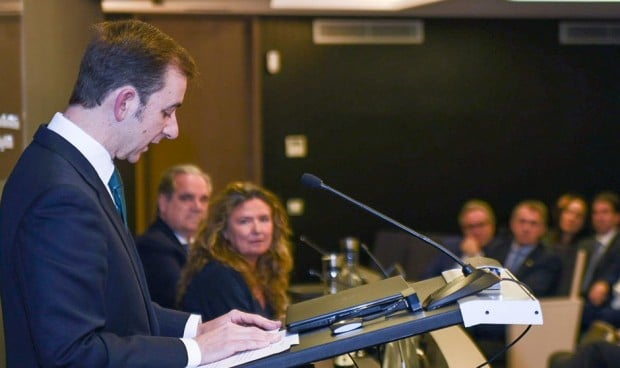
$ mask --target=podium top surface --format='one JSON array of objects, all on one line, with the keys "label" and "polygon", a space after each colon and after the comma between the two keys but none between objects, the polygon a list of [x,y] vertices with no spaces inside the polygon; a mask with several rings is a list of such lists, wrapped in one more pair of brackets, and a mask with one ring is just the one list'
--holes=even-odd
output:
[{"label": "podium top surface", "polygon": [[[254,368],[279,366],[283,367],[300,365],[324,359],[345,353],[424,333],[430,331],[462,323],[462,317],[457,303],[434,310],[413,312],[405,311],[397,313],[390,317],[365,322],[362,328],[334,336],[328,327],[317,329],[299,334],[300,344],[294,346],[288,351],[245,364],[241,366]],[[446,281],[439,277],[410,284],[421,300],[443,285]]]}]

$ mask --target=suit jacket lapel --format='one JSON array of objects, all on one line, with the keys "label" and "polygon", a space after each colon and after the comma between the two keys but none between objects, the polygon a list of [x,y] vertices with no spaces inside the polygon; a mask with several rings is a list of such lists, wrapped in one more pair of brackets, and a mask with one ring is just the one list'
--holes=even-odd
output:
[{"label": "suit jacket lapel", "polygon": [[155,226],[161,229],[167,238],[168,237],[177,247],[177,251],[181,254],[187,257],[187,253],[183,245],[179,240],[172,229],[160,218],[158,217],[156,221]]},{"label": "suit jacket lapel", "polygon": [[523,275],[528,273],[530,269],[532,269],[535,264],[537,259],[539,258],[539,254],[542,250],[542,246],[539,244],[537,245],[536,245],[534,249],[529,253],[520,266],[517,272],[519,275]]},{"label": "suit jacket lapel", "polygon": [[132,238],[122,219],[117,212],[116,207],[107,189],[95,170],[85,157],[72,145],[59,135],[42,125],[35,134],[34,139],[35,141],[60,155],[68,161],[75,169],[87,184],[96,192],[100,203],[109,220],[113,225],[121,240],[126,251],[141,289],[152,330],[154,334],[158,334],[158,325],[153,311],[149,294],[141,264],[138,259],[136,248]]}]

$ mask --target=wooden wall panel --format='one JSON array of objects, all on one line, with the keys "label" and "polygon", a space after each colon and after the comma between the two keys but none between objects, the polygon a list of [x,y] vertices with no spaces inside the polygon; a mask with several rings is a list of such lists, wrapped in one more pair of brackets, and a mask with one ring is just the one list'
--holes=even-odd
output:
[{"label": "wooden wall panel", "polygon": [[[0,16],[0,56],[0,79],[2,88],[0,88],[0,114],[7,113],[21,116],[21,85],[20,80],[21,70],[20,63],[21,59],[20,54],[20,40],[21,36],[20,27],[20,16]],[[13,137],[14,148],[0,151],[0,193],[7,178],[22,151],[22,136],[23,124],[20,124],[20,130],[7,129],[0,127],[0,138],[9,135]]]}]

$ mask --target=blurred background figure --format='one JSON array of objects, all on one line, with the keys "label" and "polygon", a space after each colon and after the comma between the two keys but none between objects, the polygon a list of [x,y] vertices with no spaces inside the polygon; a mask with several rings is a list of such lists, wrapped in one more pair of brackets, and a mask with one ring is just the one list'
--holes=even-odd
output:
[{"label": "blurred background figure", "polygon": [[585,237],[586,228],[585,224],[588,210],[588,205],[584,197],[575,193],[567,193],[560,196],[556,202],[556,206],[552,214],[554,225],[541,240],[547,247],[558,255],[562,262],[562,274],[556,292],[557,295],[568,296],[570,289],[574,271],[579,242]]},{"label": "blurred background figure", "polygon": [[613,192],[607,191],[597,194],[592,202],[592,212],[591,216],[594,235],[584,240],[579,246],[586,250],[588,257],[582,288],[585,298],[584,311],[582,321],[582,332],[586,332],[594,320],[604,320],[620,328],[620,311],[616,311],[612,304],[612,287],[620,278],[620,237],[619,233],[620,219],[620,200],[617,194]]},{"label": "blurred background figure", "polygon": [[178,297],[179,305],[183,310],[201,314],[205,321],[214,318],[234,309],[255,313],[272,318],[283,318],[288,303],[287,292],[292,264],[290,249],[290,241],[291,231],[288,217],[279,199],[271,192],[254,184],[245,182],[235,182],[228,185],[211,203],[206,227],[199,235],[182,276]]},{"label": "blurred background figure", "polygon": [[609,368],[618,367],[618,362],[620,362],[620,345],[618,345],[618,333],[610,326],[603,324],[598,324],[596,330],[592,330],[588,332],[588,336],[582,340],[574,352],[565,352],[563,351],[557,352],[550,357],[548,367],[551,368]]},{"label": "blurred background figure", "polygon": [[195,165],[185,164],[171,167],[163,175],[160,181],[158,192],[157,207],[158,211],[156,219],[144,233],[136,239],[137,248],[143,264],[152,300],[165,307],[174,308],[178,284],[182,269],[186,263],[190,245],[196,237],[207,216],[208,203],[212,190],[211,178]]},{"label": "blurred background figure", "polygon": [[[485,201],[478,199],[471,199],[464,204],[458,216],[458,220],[462,233],[462,237],[453,239],[445,239],[442,243],[446,248],[462,259],[469,257],[481,256],[485,256],[485,250],[489,247],[499,242],[496,237],[496,220],[494,212],[491,206]],[[428,278],[441,275],[443,271],[457,267],[459,267],[451,258],[442,253],[438,252],[437,256],[434,261],[430,264],[423,277]]]},{"label": "blurred background figure", "polygon": [[557,283],[561,273],[561,262],[558,256],[547,249],[541,242],[542,238],[546,234],[548,213],[547,206],[539,200],[524,200],[515,207],[512,213],[510,221],[511,239],[488,251],[488,256],[499,261],[519,279],[531,288],[536,297],[550,296],[555,294]]}]

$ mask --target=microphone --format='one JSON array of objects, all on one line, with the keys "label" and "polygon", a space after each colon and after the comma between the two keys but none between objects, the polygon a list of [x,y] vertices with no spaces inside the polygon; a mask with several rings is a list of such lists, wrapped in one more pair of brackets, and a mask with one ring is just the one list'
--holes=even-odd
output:
[{"label": "microphone", "polygon": [[331,187],[323,183],[321,179],[309,173],[304,173],[301,178],[302,184],[308,187],[316,189],[324,189],[338,196],[393,225],[415,237],[434,247],[454,260],[462,269],[463,277],[456,278],[432,293],[425,299],[422,305],[425,309],[430,310],[438,308],[452,303],[461,298],[478,293],[494,285],[500,281],[499,277],[492,273],[476,268],[471,265],[464,262],[458,257],[450,251],[438,243],[393,219]]}]

